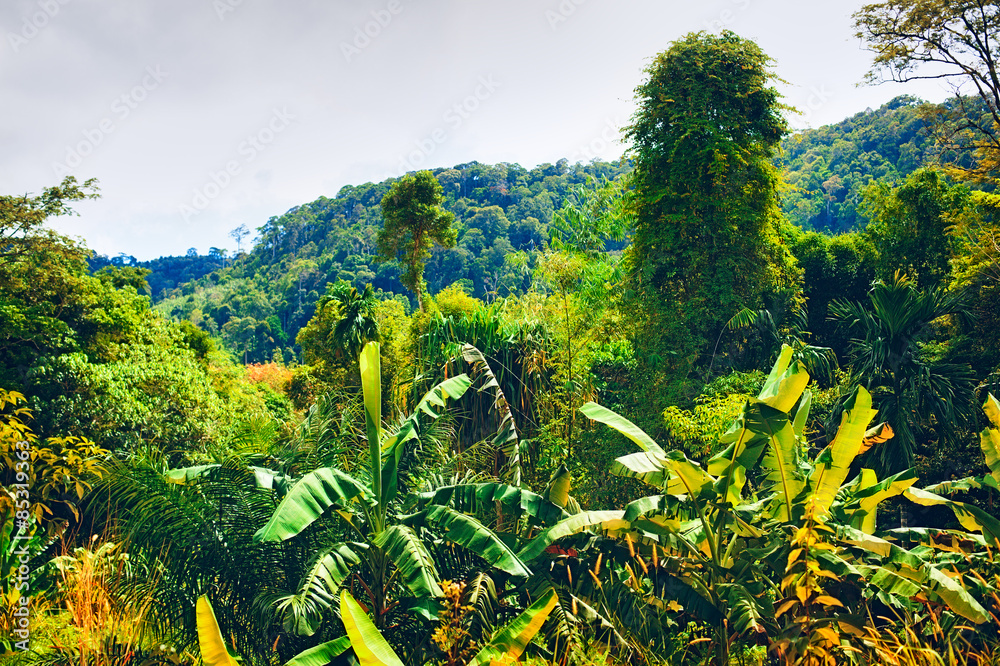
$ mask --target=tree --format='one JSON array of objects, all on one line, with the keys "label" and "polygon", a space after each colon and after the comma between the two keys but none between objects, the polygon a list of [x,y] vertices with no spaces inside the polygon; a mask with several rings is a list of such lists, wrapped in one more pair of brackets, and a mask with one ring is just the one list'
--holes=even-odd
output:
[{"label": "tree", "polygon": [[64,252],[76,250],[76,246],[54,231],[43,227],[48,217],[76,214],[69,206],[69,202],[99,197],[96,179],[90,179],[79,185],[74,177],[68,175],[60,185],[44,189],[41,195],[33,197],[26,195],[18,196],[0,195],[0,260],[7,262],[15,258],[39,251],[57,249]]},{"label": "tree", "polygon": [[377,240],[379,261],[398,259],[405,267],[399,281],[417,296],[419,308],[423,311],[425,286],[423,276],[425,263],[430,254],[430,248],[436,243],[448,248],[455,247],[457,233],[452,227],[454,216],[439,207],[443,199],[441,186],[429,171],[421,171],[414,174],[409,174],[397,181],[383,198],[381,203],[384,226],[378,233]]},{"label": "tree", "polygon": [[856,334],[851,346],[853,381],[872,392],[881,419],[890,424],[896,434],[888,443],[872,451],[874,467],[880,474],[897,472],[913,465],[916,444],[920,435],[935,434],[940,442],[953,442],[963,426],[971,423],[973,407],[975,378],[969,366],[935,360],[920,346],[931,337],[931,322],[947,315],[965,316],[963,298],[940,289],[919,291],[912,280],[898,272],[890,279],[876,284],[869,294],[871,309],[855,302],[837,301],[830,304],[831,315]]},{"label": "tree", "polygon": [[[957,142],[958,146],[975,148],[981,161],[978,167],[958,170],[976,179],[984,179],[1000,165],[1000,72],[997,45],[1000,38],[1000,6],[978,0],[886,0],[878,3],[867,5],[853,15],[858,37],[864,40],[875,54],[874,66],[867,76],[868,82],[879,83],[885,81],[904,82],[923,79],[939,79],[953,82],[954,104],[939,108],[938,120],[944,121],[947,139]],[[982,103],[976,104],[962,94],[963,84],[971,84],[975,94],[971,99]]]},{"label": "tree", "polygon": [[767,70],[770,60],[756,44],[727,31],[719,36],[691,33],[660,54],[646,70],[648,78],[635,90],[638,109],[625,131],[634,165],[636,232],[627,256],[630,270],[629,289],[641,315],[639,336],[646,358],[673,356],[672,370],[686,372],[725,322],[744,307],[758,309],[767,298],[793,291],[798,271],[780,236],[776,170],[771,161],[787,128],[777,90],[769,85],[775,78]]},{"label": "tree", "polygon": [[951,271],[950,261],[956,253],[958,239],[947,231],[955,216],[969,205],[969,190],[961,186],[949,186],[936,170],[921,169],[908,176],[904,183],[894,188],[883,182],[873,182],[866,188],[860,210],[872,220],[863,234],[871,240],[879,253],[878,266],[879,278],[890,279],[896,270],[901,270],[913,279],[919,288],[932,288],[941,285],[948,277]]},{"label": "tree", "polygon": [[241,245],[243,241],[250,233],[245,224],[240,225],[229,232],[229,236],[234,239],[237,244],[237,255],[241,254]]}]

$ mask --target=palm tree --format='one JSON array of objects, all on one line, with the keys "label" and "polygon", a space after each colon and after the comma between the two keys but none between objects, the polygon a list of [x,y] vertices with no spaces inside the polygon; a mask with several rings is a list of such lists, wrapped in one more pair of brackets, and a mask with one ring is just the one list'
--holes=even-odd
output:
[{"label": "palm tree", "polygon": [[339,318],[330,336],[330,342],[334,347],[338,356],[345,356],[349,359],[357,359],[366,343],[380,340],[379,323],[375,317],[378,301],[369,282],[361,293],[354,287],[342,282],[332,288],[329,293],[320,298],[317,304],[317,312],[326,307],[337,307]]},{"label": "palm tree", "polygon": [[830,304],[831,318],[838,320],[856,335],[850,347],[853,382],[867,388],[874,396],[881,420],[889,422],[896,436],[871,452],[879,474],[897,472],[912,465],[918,436],[934,432],[940,442],[953,442],[959,429],[972,419],[974,398],[974,377],[970,366],[933,359],[921,346],[932,337],[932,322],[944,316],[968,317],[962,294],[950,294],[942,289],[918,290],[912,280],[898,271],[888,282],[877,282],[869,294],[870,308],[856,302],[835,301]]}]

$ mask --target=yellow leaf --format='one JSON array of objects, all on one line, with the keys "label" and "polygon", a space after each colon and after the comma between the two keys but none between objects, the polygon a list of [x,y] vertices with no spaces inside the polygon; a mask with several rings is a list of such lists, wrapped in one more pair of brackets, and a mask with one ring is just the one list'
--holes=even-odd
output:
[{"label": "yellow leaf", "polygon": [[832,606],[843,607],[843,604],[837,599],[833,597],[826,595],[821,595],[816,597],[815,601],[828,606]]},{"label": "yellow leaf", "polygon": [[793,598],[785,601],[776,609],[775,614],[775,618],[781,615],[789,610],[799,603],[798,600]]}]

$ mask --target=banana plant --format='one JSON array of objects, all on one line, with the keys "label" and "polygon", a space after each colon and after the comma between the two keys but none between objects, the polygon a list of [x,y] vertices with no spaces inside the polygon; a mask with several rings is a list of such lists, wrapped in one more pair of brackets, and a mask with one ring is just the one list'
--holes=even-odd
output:
[{"label": "banana plant", "polygon": [[[887,597],[911,598],[918,594],[942,603],[969,621],[982,622],[986,613],[962,585],[935,565],[924,551],[908,551],[875,535],[877,504],[897,494],[922,503],[947,502],[939,496],[913,488],[913,472],[903,472],[880,482],[870,469],[847,483],[852,462],[862,452],[891,435],[884,423],[869,429],[874,414],[869,393],[861,386],[846,405],[836,437],[812,460],[807,454],[804,432],[811,400],[808,374],[800,362],[792,363],[792,350],[784,346],[758,397],[747,402],[742,415],[719,441],[726,447],[703,467],[678,451],[667,451],[627,419],[592,402],[583,406],[581,413],[622,433],[641,450],[616,459],[611,474],[636,478],[658,490],[658,494],[632,502],[620,511],[590,511],[567,517],[547,528],[517,554],[528,564],[560,540],[583,532],[628,543],[628,553],[614,569],[606,565],[603,577],[592,569],[593,586],[588,591],[610,617],[618,614],[622,595],[614,596],[622,581],[649,606],[681,609],[715,626],[715,663],[728,664],[731,632],[750,638],[773,635],[778,629],[773,602],[782,598],[781,585],[793,535],[805,518],[830,525],[836,547],[822,550],[819,561],[832,577],[847,576],[854,583]],[[994,523],[971,507],[948,505],[962,513],[967,528],[994,535]],[[756,489],[750,486],[747,473],[758,468],[764,479]],[[873,553],[880,559],[873,565],[860,554]]]},{"label": "banana plant", "polygon": [[409,598],[414,611],[429,619],[434,618],[434,599],[442,596],[439,573],[422,528],[446,535],[448,541],[474,551],[490,565],[515,577],[527,577],[531,571],[498,536],[476,519],[444,506],[406,516],[399,514],[400,466],[405,447],[415,444],[429,423],[441,417],[448,401],[461,397],[472,383],[464,373],[446,380],[429,390],[409,417],[391,431],[383,425],[381,410],[379,344],[370,341],[361,352],[360,363],[368,454],[367,463],[354,475],[333,467],[319,468],[296,481],[254,538],[260,542],[309,542],[305,533],[315,522],[335,528],[326,532],[335,535],[316,551],[296,590],[273,600],[283,617],[286,631],[301,635],[313,635],[332,608],[336,593],[343,585],[363,590],[376,627],[385,628],[389,611]]},{"label": "banana plant", "polygon": [[[340,615],[346,632],[345,636],[307,650],[287,662],[285,666],[324,666],[348,650],[353,649],[354,654],[361,666],[403,666],[403,662],[357,602],[345,588],[340,594]],[[487,666],[491,664],[515,664],[555,606],[556,599],[554,594],[547,594],[538,599],[509,623],[498,630],[489,642],[469,661],[469,666]]]}]

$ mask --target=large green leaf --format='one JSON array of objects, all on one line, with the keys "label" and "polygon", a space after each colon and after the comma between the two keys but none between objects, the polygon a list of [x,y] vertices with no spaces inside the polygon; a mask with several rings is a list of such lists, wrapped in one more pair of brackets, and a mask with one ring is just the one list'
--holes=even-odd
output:
[{"label": "large green leaf", "polygon": [[614,475],[629,478],[636,478],[653,487],[659,489],[665,488],[670,473],[665,464],[666,460],[663,454],[652,452],[642,451],[618,457],[612,464],[610,473]]},{"label": "large green leaf", "polygon": [[[168,470],[162,474],[168,482],[183,485],[188,484],[196,479],[206,476],[208,473],[222,468],[222,464],[208,464]],[[292,484],[291,479],[285,475],[270,469],[254,466],[250,466],[246,468],[254,474],[255,483],[258,487],[270,490],[278,489],[284,491]]]},{"label": "large green leaf", "polygon": [[838,536],[841,540],[879,555],[882,559],[882,566],[889,571],[920,585],[924,591],[935,595],[956,613],[973,622],[980,624],[990,619],[988,613],[960,583],[913,553],[882,539],[873,536],[850,527],[841,525],[837,527]]},{"label": "large green leaf", "polygon": [[986,539],[995,547],[1000,547],[1000,520],[974,505],[948,499],[922,489],[910,487],[905,490],[904,496],[916,503],[926,506],[940,505],[950,508],[964,529],[972,531],[981,531]]},{"label": "large green leaf", "polygon": [[778,411],[789,413],[802,394],[809,381],[809,376],[803,364],[797,361],[792,362],[793,351],[788,345],[783,345],[778,358],[769,375],[758,397],[761,402]]},{"label": "large green leaf", "polygon": [[511,549],[490,530],[474,518],[458,512],[446,506],[434,505],[419,513],[404,519],[407,525],[428,524],[445,530],[447,539],[475,553],[484,559],[491,565],[514,576],[523,577],[531,576],[531,572]]},{"label": "large green leaf", "polygon": [[773,504],[776,519],[783,521],[789,520],[793,513],[793,502],[805,486],[805,480],[799,467],[794,429],[786,414],[776,410],[768,411],[768,406],[762,406],[762,428],[769,440],[770,444],[763,458],[763,465],[768,471],[766,479],[775,493]]},{"label": "large green leaf", "polygon": [[519,436],[510,406],[496,377],[481,351],[471,344],[463,344],[461,350],[462,358],[472,366],[475,374],[484,378],[478,391],[492,390],[494,394],[493,410],[501,416],[501,421],[493,441],[493,446],[502,452],[507,459],[506,472],[515,486],[522,486],[522,476]]},{"label": "large green leaf", "polygon": [[230,654],[224,641],[211,604],[206,595],[202,595],[196,602],[196,624],[202,660],[205,666],[238,666],[237,662]]},{"label": "large green leaf", "polygon": [[845,505],[844,510],[853,527],[859,529],[868,534],[874,534],[877,524],[877,507],[884,500],[901,494],[916,481],[916,475],[912,469],[901,472],[880,482],[878,482],[875,471],[864,467],[861,471],[858,489],[854,491],[852,499]]},{"label": "large green leaf", "polygon": [[443,593],[439,584],[439,576],[432,558],[426,547],[412,528],[407,525],[397,524],[387,528],[376,536],[375,545],[382,549],[394,563],[399,571],[402,581],[415,597],[440,597]]},{"label": "large green leaf", "polygon": [[991,393],[988,397],[983,409],[994,427],[984,429],[981,433],[981,447],[986,457],[986,462],[994,480],[1000,485],[1000,403]]},{"label": "large green leaf", "polygon": [[339,470],[331,468],[322,468],[308,474],[297,483],[281,501],[267,524],[254,535],[255,541],[273,541],[286,540],[300,533],[332,507],[338,506],[345,507],[357,497],[365,501],[370,500],[367,488],[354,478]]},{"label": "large green leaf", "polygon": [[708,461],[707,468],[708,473],[718,478],[718,493],[726,495],[728,503],[735,505],[739,504],[746,477],[746,471],[756,466],[769,440],[765,433],[769,430],[762,421],[770,414],[776,414],[784,418],[783,414],[765,406],[758,402],[748,401],[741,416],[726,433],[720,437],[719,444],[729,444],[724,450],[714,456]]},{"label": "large green leaf", "polygon": [[471,385],[471,381],[467,375],[462,374],[443,381],[431,388],[418,403],[412,414],[402,423],[396,433],[382,442],[381,455],[384,460],[381,472],[382,478],[382,494],[379,502],[384,508],[396,497],[398,485],[398,468],[403,452],[403,445],[410,441],[419,439],[422,419],[436,420],[442,416],[448,400],[459,399]]},{"label": "large green leaf", "polygon": [[361,666],[403,666],[402,662],[363,610],[346,589],[341,591],[341,616],[351,644]]},{"label": "large green leaf", "polygon": [[163,473],[164,479],[171,483],[187,484],[195,479],[203,476],[211,470],[222,468],[220,464],[207,464],[201,465],[167,470]]},{"label": "large green leaf", "polygon": [[564,537],[581,532],[587,529],[594,528],[606,531],[615,531],[629,528],[629,523],[623,519],[624,511],[589,511],[574,515],[541,532],[526,546],[517,554],[522,562],[529,563],[543,553],[545,549]]},{"label": "large green leaf", "polygon": [[495,660],[501,663],[510,663],[517,660],[548,617],[558,600],[554,590],[550,591],[531,604],[528,608],[509,623],[481,650],[469,661],[469,666],[487,666]]},{"label": "large green leaf", "polygon": [[616,430],[634,442],[644,451],[662,456],[666,454],[663,449],[643,431],[637,426],[627,419],[612,411],[593,402],[587,402],[580,408],[580,412],[592,420],[600,422]]},{"label": "large green leaf", "polygon": [[351,647],[351,641],[349,636],[343,636],[338,638],[308,649],[300,653],[284,664],[287,666],[326,666],[334,659],[342,654]]},{"label": "large green leaf", "polygon": [[871,408],[871,395],[865,388],[859,386],[856,392],[848,402],[841,416],[840,426],[834,439],[819,456],[810,477],[812,492],[809,501],[820,516],[827,515],[839,490],[846,480],[851,464],[861,449],[868,425],[878,411]]},{"label": "large green leaf", "polygon": [[699,497],[714,485],[715,479],[707,473],[696,463],[690,460],[680,451],[672,451],[666,454],[665,464],[672,472],[667,481],[666,489],[669,494],[678,495],[686,494],[694,498]]},{"label": "large green leaf", "polygon": [[381,386],[380,363],[380,345],[376,342],[368,342],[363,349],[359,359],[359,365],[363,394],[367,437],[369,445],[369,451],[372,480],[372,493],[379,501],[382,497],[381,456],[382,427],[381,418]]},{"label": "large green leaf", "polygon": [[498,506],[518,517],[525,514],[547,525],[554,524],[569,515],[563,508],[547,500],[540,495],[520,487],[498,483],[485,483],[481,484],[466,484],[440,487],[434,491],[422,493],[418,496],[420,507],[435,504],[451,506],[458,511],[470,514],[496,511]]},{"label": "large green leaf", "polygon": [[549,501],[565,509],[569,500],[569,493],[571,486],[572,476],[566,464],[562,463],[553,473],[547,486],[543,493],[543,497]]},{"label": "large green leaf", "polygon": [[766,618],[774,614],[773,608],[765,595],[761,595],[760,601],[740,583],[721,583],[716,585],[721,597],[725,600],[729,610],[728,614],[729,620],[737,631],[744,634],[748,633],[765,634],[767,630],[765,625]]}]

